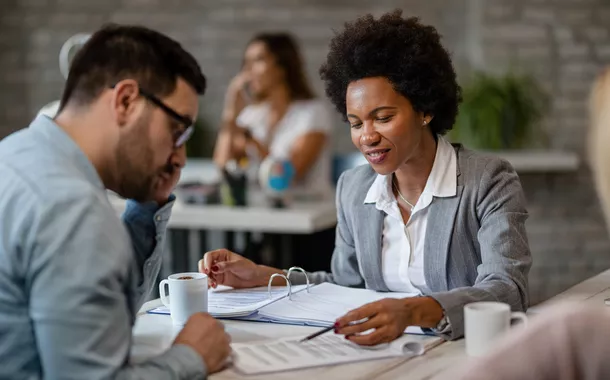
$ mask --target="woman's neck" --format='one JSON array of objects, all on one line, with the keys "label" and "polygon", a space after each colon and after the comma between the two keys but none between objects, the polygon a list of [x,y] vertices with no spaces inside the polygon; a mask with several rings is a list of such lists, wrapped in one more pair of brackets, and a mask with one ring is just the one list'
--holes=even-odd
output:
[{"label": "woman's neck", "polygon": [[416,200],[424,189],[433,166],[436,154],[437,142],[433,134],[429,132],[425,132],[415,154],[399,167],[394,173],[394,181],[399,190],[407,199]]}]

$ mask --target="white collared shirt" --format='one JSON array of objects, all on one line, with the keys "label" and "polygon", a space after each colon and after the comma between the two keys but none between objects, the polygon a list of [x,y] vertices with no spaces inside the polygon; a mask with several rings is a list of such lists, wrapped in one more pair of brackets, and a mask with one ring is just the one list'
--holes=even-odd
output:
[{"label": "white collared shirt", "polygon": [[377,209],[386,213],[382,235],[382,274],[387,287],[392,291],[419,294],[427,290],[424,272],[424,245],[429,207],[435,197],[448,197],[455,196],[457,191],[457,157],[454,149],[448,141],[439,135],[434,163],[424,189],[413,210],[409,221],[405,224],[399,209],[397,200],[392,191],[392,175],[378,175],[368,191],[364,203],[374,203]]}]

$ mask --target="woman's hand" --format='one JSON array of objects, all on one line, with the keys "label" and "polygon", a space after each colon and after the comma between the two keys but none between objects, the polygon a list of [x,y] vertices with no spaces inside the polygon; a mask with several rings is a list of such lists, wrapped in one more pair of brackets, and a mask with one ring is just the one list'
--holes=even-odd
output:
[{"label": "woman's hand", "polygon": [[227,89],[227,92],[225,96],[225,102],[223,114],[223,121],[233,124],[241,111],[247,104],[247,99],[244,93],[244,90],[246,85],[250,79],[249,73],[245,72],[239,72],[231,81]]},{"label": "woman's hand", "polygon": [[[348,313],[336,321],[335,328],[336,333],[345,335],[352,342],[362,345],[374,345],[389,342],[401,336],[408,326],[436,327],[443,316],[443,310],[436,300],[430,297],[414,297],[401,299],[388,298],[365,305]],[[372,329],[375,331],[365,334],[361,333]]]},{"label": "woman's hand", "polygon": [[209,286],[215,288],[219,285],[224,285],[236,288],[247,288],[267,285],[270,276],[275,273],[284,273],[277,269],[255,264],[254,262],[228,250],[224,249],[219,249],[205,254],[203,259],[199,261],[199,271],[208,275]]}]

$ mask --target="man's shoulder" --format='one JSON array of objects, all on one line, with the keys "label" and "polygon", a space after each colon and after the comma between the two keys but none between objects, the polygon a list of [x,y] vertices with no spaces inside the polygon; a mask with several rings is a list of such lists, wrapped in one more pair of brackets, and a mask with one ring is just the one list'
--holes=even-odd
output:
[{"label": "man's shoulder", "polygon": [[86,208],[98,212],[106,210],[110,207],[104,190],[97,188],[85,180],[75,177],[64,176],[60,177],[54,177],[43,174],[37,177],[24,173],[4,164],[0,164],[0,177],[8,179],[5,183],[0,183],[0,204],[14,203],[22,207],[24,212],[34,209],[43,212],[62,209],[68,213],[74,207]]}]

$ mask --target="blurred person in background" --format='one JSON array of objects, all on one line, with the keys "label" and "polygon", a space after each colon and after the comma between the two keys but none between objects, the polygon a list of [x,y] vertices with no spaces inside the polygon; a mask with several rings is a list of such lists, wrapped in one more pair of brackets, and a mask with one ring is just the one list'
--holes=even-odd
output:
[{"label": "blurred person in background", "polygon": [[293,37],[285,33],[263,33],[255,36],[246,46],[241,72],[231,81],[227,91],[221,126],[214,154],[214,162],[223,169],[231,159],[239,162],[246,156],[255,179],[260,162],[270,155],[275,158],[290,161],[294,167],[295,177],[292,186],[298,193],[323,196],[332,195],[331,174],[331,151],[330,136],[332,121],[329,111],[322,101],[316,98],[307,80],[298,46]]},{"label": "blurred person in background", "polygon": [[[546,310],[544,315],[532,317],[528,326],[518,331],[513,331],[486,357],[470,361],[458,375],[454,372],[447,378],[469,380],[585,380],[610,379],[610,309],[602,304],[595,305],[565,303]],[[610,220],[610,151],[607,146],[610,142],[610,69],[606,69],[604,73],[598,77],[593,88],[590,103],[590,111],[589,152],[592,169],[607,224]]]},{"label": "blurred person in background", "polygon": [[[326,62],[320,70],[328,97],[348,122],[352,142],[370,163],[343,173],[337,185],[337,205],[338,221],[331,273],[319,272],[307,274],[313,283],[330,282],[345,286],[364,287],[378,291],[410,293],[411,297],[400,299],[385,299],[354,310],[337,320],[336,331],[357,344],[372,345],[393,340],[402,335],[407,326],[419,326],[430,329],[448,340],[463,336],[463,305],[478,301],[498,301],[507,303],[515,310],[526,310],[528,303],[528,272],[531,265],[531,257],[525,229],[527,214],[524,195],[518,176],[509,163],[497,157],[483,155],[449,143],[443,136],[454,124],[460,99],[460,90],[449,54],[441,44],[439,35],[434,27],[421,24],[417,18],[404,18],[399,10],[376,19],[370,14],[347,24],[332,40]],[[265,286],[271,275],[285,271],[255,263],[227,250],[206,252],[199,269],[210,274],[211,285],[224,284],[237,287]],[[305,283],[304,275],[296,272],[292,283]],[[362,319],[367,322],[349,325]]]},{"label": "blurred person in background", "polygon": [[[26,128],[0,140],[0,297],[0,378],[7,379],[110,379],[199,379],[222,368],[230,351],[229,338],[222,325],[208,314],[200,313],[192,316],[166,352],[145,362],[132,364],[129,359],[135,315],[153,289],[160,269],[167,224],[175,198],[172,194],[186,160],[185,145],[193,130],[192,124],[198,114],[198,95],[205,93],[206,81],[196,60],[176,42],[157,32],[141,27],[109,25],[96,32],[80,50],[72,62],[56,117],[40,115]],[[106,188],[128,199],[122,224],[107,197]]]}]

